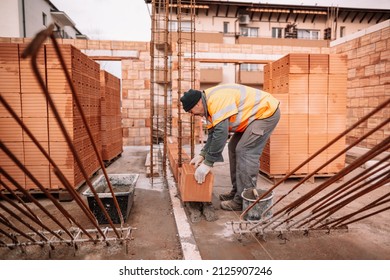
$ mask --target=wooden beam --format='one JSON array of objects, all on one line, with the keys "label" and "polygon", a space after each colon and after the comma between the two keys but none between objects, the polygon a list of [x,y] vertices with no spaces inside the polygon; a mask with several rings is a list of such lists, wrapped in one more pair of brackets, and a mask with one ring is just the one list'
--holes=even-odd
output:
[{"label": "wooden beam", "polygon": [[384,15],[384,14],[383,12],[376,22],[377,25],[379,22],[380,22]]},{"label": "wooden beam", "polygon": [[359,12],[356,12],[356,13],[353,18],[352,17],[351,23],[353,23],[357,16]]},{"label": "wooden beam", "polygon": [[225,13],[225,17],[228,17],[230,5],[228,5]]},{"label": "wooden beam", "polygon": [[315,14],[314,13],[311,23],[314,23],[315,20],[317,15]]},{"label": "wooden beam", "polygon": [[281,18],[282,13],[279,13],[277,18],[277,22],[281,21],[280,20],[280,16]]},{"label": "wooden beam", "polygon": [[344,20],[343,18],[343,23],[346,21],[350,14],[350,11],[348,11],[345,15]]},{"label": "wooden beam", "polygon": [[364,13],[363,17],[360,19],[359,23],[363,23],[362,22],[367,15],[367,13]]},{"label": "wooden beam", "polygon": [[303,23],[305,23],[306,19],[308,15],[309,14],[305,14],[304,18],[303,19]]},{"label": "wooden beam", "polygon": [[369,25],[370,23],[374,17],[375,17],[376,13],[372,13],[372,16],[369,18],[368,23]]},{"label": "wooden beam", "polygon": [[88,56],[90,59],[95,60],[113,61],[118,61],[132,59],[137,59],[139,58],[131,57],[124,57],[114,56],[116,57],[110,56]]},{"label": "wooden beam", "polygon": [[[249,64],[265,64],[269,62],[271,62],[274,60],[265,60],[241,59],[217,59],[209,58],[197,58],[196,56],[195,60],[200,62],[207,63],[225,63],[244,64],[242,63]],[[190,60],[190,58],[185,58],[185,60]]]},{"label": "wooden beam", "polygon": [[216,14],[217,18],[219,15],[219,9],[221,5],[217,5],[217,9]]},{"label": "wooden beam", "polygon": [[286,18],[286,21],[287,23],[291,15],[291,11],[290,14],[289,12]]}]

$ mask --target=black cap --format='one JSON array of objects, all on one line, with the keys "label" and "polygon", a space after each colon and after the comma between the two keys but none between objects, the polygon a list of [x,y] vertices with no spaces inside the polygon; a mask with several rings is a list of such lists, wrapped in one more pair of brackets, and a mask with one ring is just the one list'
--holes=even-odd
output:
[{"label": "black cap", "polygon": [[186,92],[184,92],[184,94],[180,99],[181,103],[182,101],[183,108],[186,112],[190,111],[198,102],[200,100],[202,93],[201,91],[191,89]]}]

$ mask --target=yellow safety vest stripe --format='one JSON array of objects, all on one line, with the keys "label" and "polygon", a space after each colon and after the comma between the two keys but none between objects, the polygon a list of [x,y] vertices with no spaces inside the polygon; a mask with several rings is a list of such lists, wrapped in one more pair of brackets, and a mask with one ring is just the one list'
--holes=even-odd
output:
[{"label": "yellow safety vest stripe", "polygon": [[236,84],[228,84],[226,85],[218,86],[205,90],[206,100],[208,108],[209,118],[207,121],[207,125],[208,129],[212,128],[225,119],[229,118],[229,130],[238,132],[243,131],[253,120],[266,118],[272,116],[278,107],[279,101],[270,94],[266,92],[253,88]]}]

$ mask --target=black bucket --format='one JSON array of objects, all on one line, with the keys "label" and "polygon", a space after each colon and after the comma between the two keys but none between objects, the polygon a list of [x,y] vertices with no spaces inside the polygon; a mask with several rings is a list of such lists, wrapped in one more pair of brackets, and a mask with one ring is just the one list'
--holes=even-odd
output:
[{"label": "black bucket", "polygon": [[[126,222],[133,204],[135,185],[138,178],[138,174],[109,174],[108,176],[124,220]],[[104,176],[102,174],[93,184],[93,186],[103,204],[105,209],[112,220],[114,224],[120,224],[120,217],[114,203],[114,199],[108,187]],[[108,221],[103,211],[100,207],[94,195],[90,189],[88,189],[82,194],[87,197],[89,207],[96,218],[99,224],[108,224]]]}]

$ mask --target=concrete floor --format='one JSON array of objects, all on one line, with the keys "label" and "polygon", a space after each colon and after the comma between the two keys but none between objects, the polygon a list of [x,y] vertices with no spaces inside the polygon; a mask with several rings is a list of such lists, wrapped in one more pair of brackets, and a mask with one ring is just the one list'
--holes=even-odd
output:
[{"label": "concrete floor", "polygon": [[[191,223],[186,215],[186,210],[180,202],[175,184],[172,177],[168,178],[168,188],[162,184],[161,178],[155,178],[153,186],[146,176],[145,161],[150,147],[125,147],[122,157],[108,167],[108,173],[140,173],[135,192],[134,203],[128,219],[125,225],[136,228],[133,232],[133,239],[129,244],[127,250],[123,244],[112,243],[109,247],[104,244],[81,244],[78,249],[64,245],[57,245],[53,251],[46,247],[27,246],[25,254],[17,249],[12,251],[4,248],[0,248],[0,259],[133,259],[156,260],[192,259],[217,260],[240,259],[244,260],[263,259],[287,260],[296,259],[323,259],[327,260],[338,259],[390,259],[390,217],[389,212],[384,212],[368,219],[360,221],[350,226],[348,232],[315,233],[305,237],[302,233],[284,234],[282,240],[277,233],[267,235],[265,240],[252,234],[239,235],[234,234],[231,227],[228,223],[232,221],[239,221],[239,213],[220,210],[218,195],[229,190],[231,186],[227,158],[225,154],[226,162],[217,164],[213,169],[215,180],[213,194],[213,202],[219,220],[212,222],[208,222],[204,219],[196,223]],[[289,200],[299,197],[308,190],[312,189],[324,179],[319,178],[313,183],[306,183],[289,195]],[[296,181],[292,179],[286,182],[275,190],[274,199],[286,193]],[[67,202],[62,204],[75,216],[80,216],[79,211],[74,202]],[[266,189],[272,186],[271,182],[259,176],[258,186]],[[60,216],[51,204],[42,199],[42,203],[47,203],[47,207]],[[382,194],[389,193],[389,186],[381,189]]]}]

